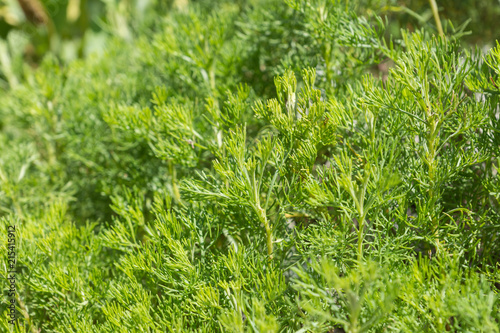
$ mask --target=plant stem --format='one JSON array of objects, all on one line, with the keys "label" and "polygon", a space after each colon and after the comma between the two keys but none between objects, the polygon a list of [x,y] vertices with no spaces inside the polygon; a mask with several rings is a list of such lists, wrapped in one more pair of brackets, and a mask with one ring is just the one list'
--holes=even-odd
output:
[{"label": "plant stem", "polygon": [[173,196],[175,200],[177,203],[181,203],[182,202],[180,193],[179,189],[177,185],[176,172],[175,166],[172,160],[170,160],[169,163],[169,169],[172,180],[172,190]]},{"label": "plant stem", "polygon": [[[208,71],[209,79],[209,83],[211,91],[212,96],[217,97],[216,94],[216,58],[212,59],[209,65]],[[218,101],[216,98],[216,102]]]},{"label": "plant stem", "polygon": [[361,264],[363,257],[363,233],[365,216],[364,214],[362,215],[360,215],[358,222],[358,262]]},{"label": "plant stem", "polygon": [[[426,140],[427,142],[427,151],[426,162],[428,167],[429,189],[429,202],[433,207],[436,203],[438,198],[435,196],[439,194],[436,191],[436,171],[437,167],[436,162],[436,147],[438,144],[438,128],[439,126],[438,121],[433,114],[429,111],[427,116],[428,122],[428,132]],[[436,233],[437,232],[438,222],[434,213],[433,212],[432,221],[432,226]]]},{"label": "plant stem", "polygon": [[364,226],[362,221],[359,221],[358,236],[358,262],[360,263],[362,262],[363,254],[362,239],[363,241],[363,226]]},{"label": "plant stem", "polygon": [[32,333],[37,333],[39,332],[34,324],[33,324],[28,312],[28,311],[24,303],[21,299],[18,293],[17,292],[15,296],[21,310],[21,314],[22,313],[30,328]]},{"label": "plant stem", "polygon": [[270,260],[271,259],[273,258],[273,246],[272,231],[269,225],[266,225],[266,235],[267,249]]},{"label": "plant stem", "polygon": [[266,235],[267,251],[270,259],[272,259],[273,255],[273,247],[272,230],[267,219],[265,211],[259,205],[257,208],[258,215],[261,222],[264,226],[265,227]]},{"label": "plant stem", "polygon": [[437,5],[436,0],[429,0],[429,2],[431,6],[433,14],[436,24],[438,32],[440,36],[444,36],[444,34],[440,19]]}]

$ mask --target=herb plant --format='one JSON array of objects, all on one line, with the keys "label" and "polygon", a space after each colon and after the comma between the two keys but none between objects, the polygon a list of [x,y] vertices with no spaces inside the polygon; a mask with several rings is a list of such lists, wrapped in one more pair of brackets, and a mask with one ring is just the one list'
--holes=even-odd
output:
[{"label": "herb plant", "polygon": [[[15,247],[10,232],[3,235],[1,331],[23,332],[500,332],[500,183],[498,173],[500,158],[500,45],[485,52],[462,44],[463,31],[446,22],[442,36],[427,23],[415,31],[402,29],[397,36],[387,36],[392,23],[381,15],[377,2],[306,0],[174,1],[146,13],[140,22],[110,25],[105,52],[62,63],[57,54],[46,54],[36,70],[25,66],[12,41],[0,42],[5,89],[0,92],[0,220],[6,231],[15,226]],[[15,289],[12,293],[10,258],[15,251]]]}]

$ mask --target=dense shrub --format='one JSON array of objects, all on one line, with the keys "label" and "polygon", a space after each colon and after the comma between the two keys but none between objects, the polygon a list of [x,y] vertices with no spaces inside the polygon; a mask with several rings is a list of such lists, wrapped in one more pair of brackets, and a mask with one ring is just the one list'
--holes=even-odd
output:
[{"label": "dense shrub", "polygon": [[[390,23],[377,15],[380,3],[355,7],[348,1],[255,1],[174,2],[131,28],[128,35],[108,36],[105,51],[63,64],[57,56],[47,54],[36,70],[19,64],[9,72],[8,88],[0,93],[0,216],[4,227],[2,281],[1,331],[39,332],[383,332],[498,332],[500,320],[500,183],[498,173],[500,158],[500,128],[498,98],[500,94],[500,45],[484,54],[463,45],[456,30],[446,37],[436,36],[431,27],[387,38]],[[8,226],[15,226],[16,293],[9,296]],[[10,324],[10,300],[16,301],[16,325]]]}]

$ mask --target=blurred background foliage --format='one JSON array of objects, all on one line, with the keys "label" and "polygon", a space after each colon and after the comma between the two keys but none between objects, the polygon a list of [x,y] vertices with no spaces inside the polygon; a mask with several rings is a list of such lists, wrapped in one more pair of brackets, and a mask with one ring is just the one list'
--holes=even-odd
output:
[{"label": "blurred background foliage", "polygon": [[[440,15],[444,28],[451,32],[464,24],[467,34],[462,41],[488,47],[494,46],[495,40],[500,39],[500,31],[495,28],[500,17],[500,1],[496,0],[436,0]],[[422,27],[435,29],[435,24],[430,6],[428,0],[362,0],[363,4],[359,8],[379,8],[378,15],[387,15],[389,19],[388,33],[398,37],[401,28],[406,28],[410,31],[414,31]]]},{"label": "blurred background foliage", "polygon": [[[270,82],[274,76],[283,72],[281,65],[288,66],[295,64],[297,68],[316,64],[306,36],[294,33],[298,30],[298,14],[283,2],[260,0],[214,1],[202,0],[0,0],[0,88],[6,89],[15,85],[25,77],[25,71],[38,67],[45,55],[50,53],[63,63],[95,53],[101,53],[112,36],[127,40],[145,33],[150,34],[162,29],[164,19],[172,9],[186,9],[191,3],[211,11],[214,7],[237,8],[241,13],[244,8],[273,7],[272,11],[248,11],[250,16],[261,15],[265,24],[268,15],[274,15],[276,21],[271,25],[248,26],[247,22],[259,19],[243,15],[249,21],[232,22],[242,35],[250,35],[254,39],[246,41],[256,44],[253,60],[259,58],[260,63],[250,65],[262,68],[265,83]],[[437,4],[443,25],[448,35],[460,35],[462,43],[475,44],[486,50],[493,46],[500,37],[500,31],[494,28],[500,16],[500,0],[438,0]],[[359,15],[386,17],[388,24],[385,30],[386,38],[399,39],[401,28],[413,31],[423,28],[435,31],[435,23],[428,0],[359,0],[352,2]],[[283,59],[264,52],[270,48],[288,48],[275,53],[288,55]],[[251,84],[263,80],[250,77],[252,72],[248,70],[247,82]],[[312,60],[308,63],[299,63],[305,54]],[[290,45],[284,42],[291,38],[295,42]],[[265,71],[266,66],[271,70]]]},{"label": "blurred background foliage", "polygon": [[[157,22],[153,18],[174,8],[186,7],[190,2],[197,3],[201,8],[214,6],[211,1],[203,0],[0,0],[0,35],[2,39],[0,50],[3,64],[10,57],[12,62],[19,62],[19,56],[30,66],[37,66],[46,53],[51,52],[65,62],[102,50],[106,41],[109,36],[116,35],[127,38],[139,30],[153,27]],[[462,41],[483,46],[492,46],[495,40],[500,38],[500,31],[494,28],[500,16],[500,0],[439,0],[437,3],[444,28],[453,31],[464,25],[468,33]],[[413,31],[423,27],[433,29],[435,24],[428,0],[359,0],[352,3],[357,4],[359,14],[374,14],[387,17],[389,22],[386,32],[387,36],[399,37],[401,27]],[[237,5],[241,10],[249,1],[258,7],[260,1],[237,0],[229,2]],[[283,3],[276,5],[282,12],[291,10]]]}]

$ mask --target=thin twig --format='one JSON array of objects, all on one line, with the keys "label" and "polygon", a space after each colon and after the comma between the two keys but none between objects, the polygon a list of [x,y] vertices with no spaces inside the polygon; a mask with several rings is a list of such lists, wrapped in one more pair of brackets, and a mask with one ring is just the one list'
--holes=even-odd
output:
[{"label": "thin twig", "polygon": [[24,303],[20,297],[19,294],[16,293],[16,298],[17,300],[22,313],[30,328],[32,333],[39,333],[39,331],[36,327],[32,322],[27,309]]},{"label": "thin twig", "polygon": [[438,32],[440,36],[444,36],[444,34],[440,19],[437,5],[436,0],[429,0],[432,10],[433,14],[437,27]]}]

